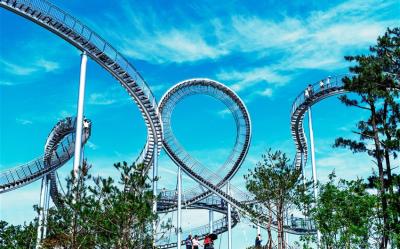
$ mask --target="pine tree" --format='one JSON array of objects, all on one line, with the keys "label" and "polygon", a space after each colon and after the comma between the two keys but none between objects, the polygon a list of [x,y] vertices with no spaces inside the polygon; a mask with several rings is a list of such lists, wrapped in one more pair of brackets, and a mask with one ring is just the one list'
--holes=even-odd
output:
[{"label": "pine tree", "polygon": [[[378,178],[377,187],[379,191],[381,216],[383,224],[381,233],[382,233],[380,248],[387,248],[389,237],[400,233],[398,224],[399,222],[400,204],[397,197],[393,200],[393,182],[391,170],[392,167],[391,162],[396,158],[400,148],[400,130],[399,126],[400,120],[399,86],[400,72],[400,28],[388,29],[384,36],[378,38],[377,45],[371,47],[369,55],[346,56],[345,59],[356,64],[349,69],[355,76],[343,78],[345,89],[358,95],[358,99],[351,99],[346,95],[341,96],[340,99],[346,106],[355,107],[364,110],[368,115],[367,119],[362,120],[357,123],[357,130],[353,132],[359,135],[359,140],[347,139],[341,137],[336,139],[335,146],[348,148],[355,153],[368,153],[374,160],[378,168]],[[372,147],[368,146],[372,143]]]}]

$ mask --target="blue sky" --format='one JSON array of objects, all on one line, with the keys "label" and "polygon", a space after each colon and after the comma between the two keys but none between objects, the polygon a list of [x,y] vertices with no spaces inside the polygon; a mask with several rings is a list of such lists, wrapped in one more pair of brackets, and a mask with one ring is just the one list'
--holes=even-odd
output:
[{"label": "blue sky", "polygon": [[[66,1],[57,0],[53,2],[79,19],[101,35],[132,62],[148,83],[159,101],[165,91],[178,82],[189,78],[204,77],[219,81],[231,87],[244,101],[251,115],[253,127],[252,145],[244,164],[231,182],[243,188],[243,176],[260,158],[261,153],[270,147],[283,150],[293,157],[295,148],[290,136],[289,117],[292,101],[307,85],[329,75],[346,73],[349,64],[343,59],[344,55],[367,53],[367,49],[386,28],[399,25],[400,4],[397,0],[301,1],[232,1],[227,3],[211,1]],[[0,170],[17,166],[42,154],[47,135],[58,120],[76,112],[80,56],[77,50],[51,33],[20,17],[0,9]],[[112,163],[120,161],[133,161],[145,142],[146,129],[139,111],[119,84],[93,61],[88,61],[87,84],[85,100],[85,115],[93,121],[93,134],[85,149],[85,156],[93,165],[93,175],[116,176]],[[173,115],[173,128],[178,138],[188,151],[210,168],[217,168],[229,154],[235,133],[233,119],[220,102],[205,96],[195,96],[180,102]],[[350,136],[356,120],[364,116],[362,112],[343,107],[335,97],[318,104],[313,109],[317,164],[319,177],[322,181],[326,180],[328,173],[335,169],[338,176],[352,179],[370,174],[374,166],[369,158],[330,147],[337,136]],[[40,185],[39,181],[30,185],[0,196],[0,219],[17,224],[33,219],[32,205],[38,202]],[[163,152],[160,159],[160,187],[174,188],[176,167]],[[241,243],[252,244],[255,232],[244,223],[234,229],[234,237],[246,238]],[[63,178],[72,167],[71,162],[59,171]],[[184,186],[192,185],[193,181],[184,176]]]}]

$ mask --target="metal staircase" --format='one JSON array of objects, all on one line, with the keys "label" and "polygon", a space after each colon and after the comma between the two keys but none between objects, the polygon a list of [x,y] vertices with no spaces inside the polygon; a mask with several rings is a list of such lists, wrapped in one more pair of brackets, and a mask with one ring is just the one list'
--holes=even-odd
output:
[{"label": "metal staircase", "polygon": [[305,96],[304,92],[301,93],[296,97],[291,110],[291,132],[296,148],[296,153],[294,163],[294,167],[299,168],[306,164],[308,156],[307,142],[304,130],[303,125],[304,116],[307,110],[313,105],[324,99],[329,97],[347,92],[344,88],[342,80],[343,76],[336,76],[331,78],[329,84],[324,84],[324,88],[320,88],[319,81],[312,85],[313,93],[308,97]]}]

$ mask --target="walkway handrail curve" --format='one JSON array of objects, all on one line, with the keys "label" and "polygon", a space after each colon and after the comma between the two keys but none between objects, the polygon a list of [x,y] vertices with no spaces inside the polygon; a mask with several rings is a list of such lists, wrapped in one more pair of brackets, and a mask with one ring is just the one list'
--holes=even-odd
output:
[{"label": "walkway handrail curve", "polygon": [[[40,179],[50,173],[56,170],[65,164],[70,159],[73,157],[75,140],[73,139],[75,134],[75,122],[68,122],[68,120],[72,120],[72,118],[66,118],[56,124],[49,136],[53,136],[54,135],[58,137],[55,144],[51,145],[51,149],[50,153],[45,152],[44,155],[28,163],[0,172],[0,193],[11,191]],[[83,144],[87,142],[90,136],[91,132],[90,133],[91,126],[83,129],[82,140]],[[55,133],[52,131],[58,131],[60,127],[61,133]]]},{"label": "walkway handrail curve", "polygon": [[162,137],[162,127],[160,118],[158,112],[157,102],[150,88],[138,71],[132,66],[130,62],[121,55],[111,44],[76,18],[46,0],[0,0],[0,6],[17,14],[41,26],[57,35],[81,51],[86,51],[87,55],[117,79],[133,99],[139,108],[146,123],[148,134],[146,144],[135,162],[143,162],[149,170],[153,157],[154,143],[158,143],[158,154],[161,149]]}]

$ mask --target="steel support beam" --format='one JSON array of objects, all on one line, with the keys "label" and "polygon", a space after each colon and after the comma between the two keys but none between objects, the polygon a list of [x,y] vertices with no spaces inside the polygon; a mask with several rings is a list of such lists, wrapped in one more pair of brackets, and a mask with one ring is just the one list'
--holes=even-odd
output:
[{"label": "steel support beam", "polygon": [[209,233],[213,233],[214,229],[213,230],[214,215],[213,211],[211,210],[209,210]]},{"label": "steel support beam", "polygon": [[[232,226],[231,209],[231,205],[229,201],[227,205],[228,210],[228,214],[227,212],[228,218],[228,249],[232,249]],[[230,195],[230,183],[228,180],[227,187],[227,194]]]},{"label": "steel support beam", "polygon": [[[312,171],[313,181],[313,186],[315,202],[316,203],[318,199],[317,184],[317,175],[315,157],[314,137],[313,131],[312,120],[311,106],[308,110],[309,131],[310,140],[311,154]],[[319,230],[317,230],[317,247],[318,249],[320,245],[321,235]]]},{"label": "steel support beam", "polygon": [[[158,145],[156,140],[154,144],[153,158],[152,177],[153,181],[152,184],[153,190],[153,195],[155,198],[157,197],[157,192],[158,164]],[[155,246],[157,230],[157,221],[156,219],[153,223],[153,246]],[[156,199],[155,199],[153,203],[153,208],[152,210],[154,214],[157,214],[157,199]]]},{"label": "steel support beam", "polygon": [[177,249],[181,249],[181,243],[182,239],[181,228],[182,208],[182,180],[181,167],[178,166],[178,173],[177,178],[178,185],[177,183],[178,192],[177,205],[178,203],[177,216]]},{"label": "steel support beam", "polygon": [[87,57],[86,52],[83,52],[81,56],[80,79],[79,88],[78,103],[77,107],[76,130],[74,157],[73,171],[74,173],[74,185],[75,183],[76,185],[78,176],[79,166],[81,162],[81,157],[82,137],[83,119],[84,103],[85,87],[86,77],[86,73]]},{"label": "steel support beam", "polygon": [[47,234],[47,227],[48,213],[50,198],[50,174],[49,174],[45,176],[46,180],[46,185],[45,202],[44,210],[43,227],[43,232],[42,239],[45,239]]},{"label": "steel support beam", "polygon": [[38,223],[37,234],[36,249],[41,248],[40,244],[43,237],[43,224],[44,216],[45,196],[47,192],[46,190],[47,188],[46,180],[46,176],[45,175],[42,179],[40,196],[39,209],[40,209],[39,212]]}]

